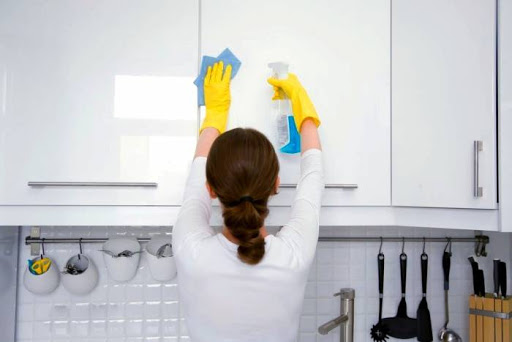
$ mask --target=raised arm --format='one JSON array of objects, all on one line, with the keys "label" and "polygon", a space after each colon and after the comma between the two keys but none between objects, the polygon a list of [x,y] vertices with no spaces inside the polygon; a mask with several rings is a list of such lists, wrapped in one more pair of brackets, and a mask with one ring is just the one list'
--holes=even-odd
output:
[{"label": "raised arm", "polygon": [[[301,162],[301,173],[292,207],[290,220],[281,230],[277,236],[290,246],[297,258],[297,267],[307,267],[313,259],[315,253],[318,237],[321,200],[324,185],[321,146],[317,127],[321,122],[309,97],[295,75],[291,74],[284,80],[271,79],[267,81],[277,89],[282,89],[291,100],[294,119],[301,135],[301,147],[302,151]],[[274,96],[278,96],[282,92],[276,91]]]},{"label": "raised arm", "polygon": [[312,119],[308,118],[304,120],[301,129],[301,152],[303,153],[311,149],[316,149],[321,150],[321,145],[317,127],[315,123]]},{"label": "raised arm", "polygon": [[201,157],[207,157],[212,145],[215,140],[220,134],[220,133],[217,129],[212,127],[209,127],[202,130],[199,137],[197,144],[194,158]]},{"label": "raised arm", "polygon": [[209,224],[211,213],[211,199],[206,188],[206,176],[205,172],[206,158],[214,141],[226,128],[230,104],[230,89],[231,65],[226,66],[225,73],[223,63],[219,62],[208,68],[204,83],[204,87],[206,111],[206,116],[202,124],[190,173],[186,186],[182,206],[173,230],[173,247],[177,254],[186,243],[190,244],[204,237],[210,236],[214,233]]}]

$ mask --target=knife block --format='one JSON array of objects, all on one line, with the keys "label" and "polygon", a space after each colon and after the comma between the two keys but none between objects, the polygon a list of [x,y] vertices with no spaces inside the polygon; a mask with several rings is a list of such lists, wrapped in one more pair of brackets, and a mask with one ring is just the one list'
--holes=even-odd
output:
[{"label": "knife block", "polygon": [[494,298],[493,294],[488,293],[485,297],[481,297],[474,295],[469,296],[469,332],[470,342],[508,342],[512,341],[512,296],[504,299]]}]

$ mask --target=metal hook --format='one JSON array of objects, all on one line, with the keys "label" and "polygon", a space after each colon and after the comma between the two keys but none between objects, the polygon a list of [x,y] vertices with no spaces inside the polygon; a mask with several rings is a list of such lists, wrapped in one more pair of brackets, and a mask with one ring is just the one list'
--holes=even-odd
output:
[{"label": "metal hook", "polygon": [[405,237],[402,237],[402,254],[404,254],[405,241]]},{"label": "metal hook", "polygon": [[476,243],[475,250],[475,254],[478,258],[479,257],[481,256],[480,251],[481,241],[480,238]]},{"label": "metal hook", "polygon": [[382,254],[383,238],[384,237],[380,237],[380,241],[379,254]]},{"label": "metal hook", "polygon": [[477,257],[484,256],[484,257],[487,256],[486,245],[488,242],[488,238],[487,238],[483,236],[477,236],[478,241],[476,243],[475,250],[475,254]]},{"label": "metal hook", "polygon": [[444,253],[445,251],[446,253],[448,248],[448,252],[451,256],[452,253],[451,251],[452,245],[452,239],[451,237],[447,237],[448,242],[447,243],[444,249]]},{"label": "metal hook", "polygon": [[426,239],[427,238],[423,237],[423,249],[422,254],[425,254],[425,249]]},{"label": "metal hook", "polygon": [[82,238],[79,238],[79,250],[78,259],[81,260],[82,250]]},{"label": "metal hook", "polygon": [[487,245],[485,241],[486,240],[481,239],[482,242],[480,243],[482,244],[480,253],[481,255],[481,256],[485,257],[487,256],[486,245]]},{"label": "metal hook", "polygon": [[44,244],[45,238],[42,238],[41,241],[41,251],[42,251],[41,255],[41,259],[43,259],[43,257],[45,254]]},{"label": "metal hook", "polygon": [[478,257],[482,256],[481,255],[481,251],[482,239],[478,237],[477,238],[477,242],[475,244],[475,255]]}]

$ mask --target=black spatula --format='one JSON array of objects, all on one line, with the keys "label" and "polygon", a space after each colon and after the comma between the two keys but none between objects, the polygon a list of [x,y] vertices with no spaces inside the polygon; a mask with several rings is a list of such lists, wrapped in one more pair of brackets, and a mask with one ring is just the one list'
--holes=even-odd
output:
[{"label": "black spatula", "polygon": [[406,289],[407,260],[407,255],[401,252],[400,257],[401,285],[401,289],[402,297],[398,307],[397,314],[395,317],[385,318],[382,320],[389,330],[388,334],[393,337],[401,339],[409,339],[417,336],[417,320],[407,316]]},{"label": "black spatula", "polygon": [[425,342],[432,342],[433,338],[431,320],[430,314],[426,298],[427,286],[428,255],[424,251],[421,256],[421,262],[422,284],[422,291],[423,297],[418,307],[417,314],[417,337],[418,341]]},{"label": "black spatula", "polygon": [[384,254],[381,252],[379,252],[378,257],[378,263],[379,297],[379,316],[377,324],[373,325],[370,332],[371,338],[376,342],[384,342],[389,338],[388,333],[388,329],[386,325],[382,321],[383,292],[384,278]]}]

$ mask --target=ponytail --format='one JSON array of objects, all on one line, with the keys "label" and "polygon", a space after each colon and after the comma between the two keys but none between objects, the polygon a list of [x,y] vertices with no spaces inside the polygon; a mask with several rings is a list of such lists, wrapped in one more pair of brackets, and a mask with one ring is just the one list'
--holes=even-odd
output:
[{"label": "ponytail", "polygon": [[265,251],[265,241],[260,231],[269,212],[267,205],[269,197],[273,194],[279,170],[279,164],[277,156],[271,142],[261,133],[252,129],[237,128],[224,133],[216,139],[212,146],[207,159],[206,172],[207,181],[213,191],[218,197],[223,207],[223,213],[224,225],[239,242],[238,257],[242,262],[252,265],[258,264],[263,258]]},{"label": "ponytail", "polygon": [[265,250],[265,243],[264,239],[260,233],[260,229],[264,224],[264,219],[268,214],[268,209],[250,201],[243,201],[231,207],[225,207],[223,213],[224,223],[234,237],[239,241],[238,254],[239,258],[244,262],[251,265],[258,264],[264,256]]}]

